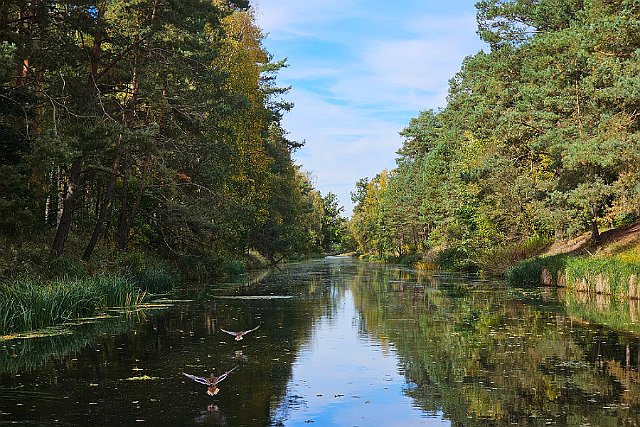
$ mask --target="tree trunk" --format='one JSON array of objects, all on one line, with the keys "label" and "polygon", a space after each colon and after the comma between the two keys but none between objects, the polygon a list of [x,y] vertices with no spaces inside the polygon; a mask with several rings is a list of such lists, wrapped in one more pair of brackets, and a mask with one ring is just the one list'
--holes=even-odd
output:
[{"label": "tree trunk", "polygon": [[595,246],[599,245],[600,241],[600,235],[598,227],[597,220],[596,209],[593,207],[591,207],[591,224],[592,240],[592,244]]},{"label": "tree trunk", "polygon": [[63,203],[62,214],[60,220],[52,246],[51,251],[52,255],[59,256],[63,254],[64,250],[64,246],[69,234],[73,218],[73,214],[75,207],[75,200],[77,196],[77,190],[79,186],[82,161],[81,157],[77,157],[73,160],[65,199],[64,197]]},{"label": "tree trunk", "polygon": [[129,229],[127,225],[128,223],[128,217],[127,213],[128,209],[128,188],[130,173],[130,161],[125,161],[123,176],[123,181],[120,198],[120,212],[117,229],[116,238],[116,247],[121,250],[125,248],[127,243]]},{"label": "tree trunk", "polygon": [[118,172],[120,160],[119,150],[115,158],[111,174],[104,198],[101,204],[95,226],[90,239],[83,255],[82,259],[88,262],[93,252],[102,229],[102,225],[107,212],[107,208],[110,202],[115,189],[116,179]]},{"label": "tree trunk", "polygon": [[594,217],[591,222],[592,242],[594,246],[599,245],[600,241],[600,235],[597,223],[597,221]]}]

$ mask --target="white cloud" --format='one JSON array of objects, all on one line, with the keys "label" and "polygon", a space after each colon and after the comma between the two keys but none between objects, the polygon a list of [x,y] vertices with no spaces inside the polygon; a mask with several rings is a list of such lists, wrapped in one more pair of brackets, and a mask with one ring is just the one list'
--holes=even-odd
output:
[{"label": "white cloud", "polygon": [[[277,58],[288,57],[290,67],[281,71],[278,81],[283,85],[291,85],[293,89],[287,98],[296,104],[283,123],[293,139],[306,140],[306,146],[296,153],[296,160],[317,177],[317,187],[325,194],[329,191],[336,192],[348,215],[352,208],[349,193],[357,180],[365,176],[372,177],[383,169],[395,167],[395,152],[403,142],[398,133],[422,110],[444,107],[449,81],[459,69],[464,57],[483,47],[476,34],[474,0],[458,0],[448,11],[440,4],[418,1],[410,2],[414,6],[390,8],[388,1],[330,0],[303,2],[296,0],[259,0],[256,16],[259,24],[269,35],[265,41],[268,50]],[[429,11],[439,7],[437,14]]]}]

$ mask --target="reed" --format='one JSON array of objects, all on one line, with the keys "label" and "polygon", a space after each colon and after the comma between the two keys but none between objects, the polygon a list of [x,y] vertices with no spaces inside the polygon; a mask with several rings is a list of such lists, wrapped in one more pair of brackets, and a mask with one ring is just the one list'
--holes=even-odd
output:
[{"label": "reed", "polygon": [[148,292],[156,294],[168,292],[176,287],[177,283],[176,275],[174,274],[166,268],[158,267],[147,267],[146,269],[133,275],[133,280],[139,288]]},{"label": "reed", "polygon": [[505,275],[513,265],[523,260],[534,257],[544,251],[552,243],[552,239],[544,236],[533,236],[526,240],[509,244],[505,246],[491,249],[481,253],[478,258],[478,263],[481,269],[482,274],[491,277],[499,277]]},{"label": "reed", "polygon": [[0,335],[4,335],[12,332],[37,329],[63,323],[73,319],[90,315],[94,313],[99,309],[110,307],[131,307],[142,303],[146,296],[146,292],[138,288],[132,280],[116,277],[97,277],[80,279],[61,279],[44,284],[28,279],[17,280],[8,283],[0,284]]},{"label": "reed", "polygon": [[614,258],[578,257],[569,259],[566,264],[565,269],[567,287],[586,292],[608,294],[618,297],[638,297],[636,289],[631,290],[630,285],[633,281],[633,277],[637,278],[640,277],[640,263],[629,262]]}]

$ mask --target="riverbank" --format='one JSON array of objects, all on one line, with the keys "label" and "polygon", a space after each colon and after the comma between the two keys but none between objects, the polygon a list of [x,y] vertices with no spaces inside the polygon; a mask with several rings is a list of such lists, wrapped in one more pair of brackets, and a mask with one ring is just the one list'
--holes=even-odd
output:
[{"label": "riverbank", "polygon": [[553,286],[566,288],[573,291],[594,294],[610,295],[616,298],[627,298],[640,299],[640,222],[628,226],[603,232],[599,246],[594,247],[587,236],[582,236],[571,241],[554,244],[542,255],[519,262],[508,269],[506,276],[511,284],[530,286]]}]

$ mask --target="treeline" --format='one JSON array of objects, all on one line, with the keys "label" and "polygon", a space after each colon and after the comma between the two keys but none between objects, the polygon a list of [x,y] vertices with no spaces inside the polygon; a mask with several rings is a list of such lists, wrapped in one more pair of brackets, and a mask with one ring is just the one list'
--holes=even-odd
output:
[{"label": "treeline", "polygon": [[528,255],[548,242],[591,230],[593,242],[597,244],[601,228],[632,223],[640,213],[640,3],[633,0],[573,0],[567,1],[490,0],[477,2],[478,33],[491,49],[466,58],[460,70],[450,81],[447,105],[440,111],[424,111],[400,133],[404,138],[395,169],[358,182],[353,198],[356,205],[350,228],[361,252],[433,263],[441,267],[478,269],[510,254]]},{"label": "treeline", "polygon": [[263,37],[246,0],[149,0],[45,1],[3,0],[0,6],[0,252],[0,274],[12,275],[23,266],[62,258],[87,261],[144,252],[189,270],[215,271],[228,262],[243,262],[245,254],[255,250],[273,263],[288,255],[326,250],[332,246],[330,225],[341,221],[331,193],[323,197],[290,157],[304,142],[289,140],[280,119],[293,106],[283,98],[288,89],[276,85],[277,71],[286,65],[284,61],[274,62],[261,43]]}]

